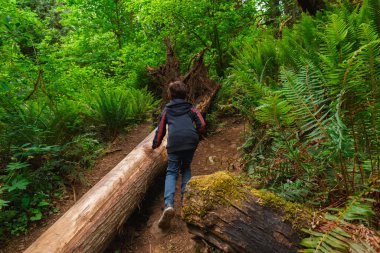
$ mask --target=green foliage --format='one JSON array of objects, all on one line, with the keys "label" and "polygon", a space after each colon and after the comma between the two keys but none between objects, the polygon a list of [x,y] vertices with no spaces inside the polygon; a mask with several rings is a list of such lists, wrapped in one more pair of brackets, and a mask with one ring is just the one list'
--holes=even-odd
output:
[{"label": "green foliage", "polygon": [[145,90],[128,89],[126,90],[114,90],[106,91],[100,90],[96,96],[95,94],[95,99],[90,106],[92,110],[91,118],[100,129],[99,129],[107,138],[114,137],[127,126],[132,123],[137,123],[143,119],[146,112],[154,108],[158,104],[154,100],[153,96]]},{"label": "green foliage", "polygon": [[31,222],[39,220],[54,209],[52,205],[55,194],[68,184],[77,183],[78,179],[83,183],[83,169],[91,167],[102,144],[99,136],[109,138],[128,126],[144,119],[148,110],[153,108],[158,104],[151,94],[140,87],[145,87],[150,83],[145,70],[147,65],[155,66],[164,61],[165,50],[160,38],[148,38],[141,28],[140,17],[132,13],[138,1],[133,1],[131,5],[117,1],[81,1],[62,0],[58,1],[0,1],[0,104],[0,219],[1,225],[0,242],[9,235],[25,233]]},{"label": "green foliage", "polygon": [[0,0],[0,134],[0,222],[5,225],[0,228],[0,237],[4,238],[8,235],[24,233],[31,222],[41,219],[51,210],[55,192],[83,177],[83,169],[91,166],[103,139],[111,139],[125,128],[144,119],[147,113],[159,104],[144,87],[151,87],[151,82],[146,72],[146,66],[156,66],[164,62],[165,50],[162,39],[169,36],[175,46],[176,54],[187,66],[194,55],[204,48],[208,49],[205,60],[212,76],[225,77],[219,99],[219,109],[231,113],[239,111],[249,119],[253,130],[244,147],[248,173],[254,179],[260,179],[262,185],[268,187],[289,199],[327,206],[337,193],[348,196],[364,188],[364,182],[379,176],[380,135],[379,72],[380,68],[379,3],[375,0],[365,0],[356,7],[348,1],[330,3],[331,8],[312,17],[304,14],[297,23],[300,9],[295,6],[296,1],[193,1],[153,0],[113,1],[109,0],[9,1]]},{"label": "green foliage", "polygon": [[238,35],[245,34],[248,28],[247,24],[251,23],[257,11],[255,7],[255,3],[251,1],[242,2],[228,1],[214,1],[204,0],[190,1],[156,0],[152,1],[140,0],[135,0],[135,12],[139,14],[139,21],[145,34],[151,38],[155,36],[161,38],[168,37],[172,38],[179,50],[178,54],[180,59],[185,59],[185,62],[190,62],[192,56],[207,46],[210,50],[210,55],[206,56],[206,60],[212,64],[211,72],[223,77],[224,70],[228,65],[228,57],[227,53],[230,49],[229,46]]},{"label": "green foliage", "polygon": [[256,113],[255,115],[256,119],[262,123],[266,123],[274,126],[279,128],[282,126],[291,126],[294,122],[294,117],[291,111],[293,111],[293,107],[286,101],[283,100],[277,95],[269,97],[265,97],[261,100],[259,100],[260,106],[256,107]]},{"label": "green foliage", "polygon": [[300,69],[297,75],[294,72],[283,69],[281,72],[281,77],[283,88],[281,91],[290,103],[298,107],[294,111],[300,128],[303,133],[307,133],[309,139],[314,140],[318,139],[329,138],[326,127],[328,125],[332,122],[330,110],[328,109],[329,101],[324,97],[325,91],[323,86],[325,83],[322,73],[311,64]]},{"label": "green foliage", "polygon": [[[305,16],[291,29],[284,29],[283,37],[277,40],[270,37],[266,31],[252,33],[253,39],[247,38],[244,46],[231,64],[230,74],[225,82],[224,101],[229,102],[250,118],[252,125],[252,135],[247,141],[245,148],[249,172],[261,175],[262,184],[296,201],[296,196],[300,196],[299,201],[304,201],[306,195],[311,203],[324,205],[329,202],[329,190],[337,187],[348,195],[364,187],[363,183],[372,176],[378,177],[378,163],[374,161],[379,157],[379,93],[377,86],[380,71],[379,52],[379,35],[376,29],[376,14],[364,17],[363,13],[373,12],[373,1],[364,1],[361,8],[353,8],[348,2],[316,18]],[[298,186],[303,191],[297,191]],[[287,194],[288,191],[296,194]]]}]

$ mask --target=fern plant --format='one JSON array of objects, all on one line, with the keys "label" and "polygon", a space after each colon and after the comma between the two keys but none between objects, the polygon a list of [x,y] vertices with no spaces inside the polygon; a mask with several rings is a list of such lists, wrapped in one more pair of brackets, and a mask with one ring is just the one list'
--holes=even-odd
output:
[{"label": "fern plant", "polygon": [[131,89],[125,90],[117,90],[105,91],[101,90],[95,95],[95,99],[90,99],[89,108],[90,106],[92,114],[90,116],[95,123],[98,124],[100,130],[103,131],[103,137],[110,138],[114,137],[124,129],[128,125],[139,122],[143,118],[143,114],[157,104],[149,92],[142,90]]},{"label": "fern plant", "polygon": [[[299,252],[306,253],[343,253],[347,252],[362,253],[374,253],[377,251],[363,239],[355,240],[351,237],[355,232],[355,227],[353,230],[352,227],[351,222],[360,222],[369,225],[375,213],[372,211],[372,202],[375,200],[364,197],[370,193],[370,192],[377,191],[375,187],[370,187],[356,196],[350,198],[350,199],[346,204],[344,208],[329,208],[330,213],[326,213],[325,218],[327,221],[325,225],[324,232],[320,232],[309,229],[302,230],[311,236],[302,240],[300,244],[306,248],[299,250]],[[360,234],[356,234],[356,238],[360,238]]]},{"label": "fern plant", "polygon": [[281,128],[283,126],[291,126],[294,122],[293,108],[288,101],[283,101],[278,94],[273,95],[275,96],[266,97],[261,100],[259,100],[260,106],[256,107],[256,111],[255,116],[260,122],[265,123],[269,123],[277,128]]},{"label": "fern plant", "polygon": [[301,68],[298,74],[296,74],[289,70],[282,69],[281,73],[281,77],[283,85],[281,92],[286,98],[295,108],[294,113],[300,125],[301,130],[307,135],[311,141],[321,139],[330,139],[326,126],[332,122],[332,115],[329,108],[330,101],[327,97],[326,99],[324,86],[325,82],[323,75],[311,62],[308,66]]}]

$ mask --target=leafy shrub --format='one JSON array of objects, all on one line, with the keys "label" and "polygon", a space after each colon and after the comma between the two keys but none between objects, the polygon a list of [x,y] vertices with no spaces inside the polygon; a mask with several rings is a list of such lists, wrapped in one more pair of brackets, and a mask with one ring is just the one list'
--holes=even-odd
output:
[{"label": "leafy shrub", "polygon": [[0,152],[1,156],[0,179],[0,206],[1,210],[0,217],[1,224],[5,224],[0,231],[0,240],[7,234],[18,234],[26,232],[28,226],[31,222],[40,220],[47,211],[51,209],[51,195],[65,183],[69,182],[68,175],[76,173],[82,169],[90,166],[100,144],[89,135],[79,135],[86,130],[78,113],[80,109],[77,103],[67,100],[63,100],[55,104],[44,100],[28,101],[20,103],[20,101],[6,100],[4,96],[0,101],[0,141],[1,145]]}]

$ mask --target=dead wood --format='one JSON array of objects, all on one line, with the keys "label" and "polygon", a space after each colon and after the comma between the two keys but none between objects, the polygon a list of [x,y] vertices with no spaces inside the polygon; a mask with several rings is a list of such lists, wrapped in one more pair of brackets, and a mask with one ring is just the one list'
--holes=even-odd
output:
[{"label": "dead wood", "polygon": [[[309,237],[300,229],[305,228],[311,228],[315,231],[325,234],[338,225],[334,222],[326,219],[323,214],[312,210],[300,204],[290,202],[267,191],[254,189],[246,186],[237,178],[226,172],[219,172],[211,175],[194,177],[189,182],[182,209],[183,218],[188,224],[189,232],[193,234],[196,240],[205,241],[225,252],[237,252],[242,253],[246,252],[259,253],[284,253],[297,252],[301,238]],[[365,242],[373,248],[373,252],[380,252],[380,242],[377,232],[358,224],[347,224],[338,226],[351,236],[351,240],[357,242]]]},{"label": "dead wood", "polygon": [[[309,213],[305,212],[296,205],[294,205],[294,214],[285,213],[277,209],[263,204],[263,199],[241,185],[236,178],[225,172],[220,172],[210,175],[192,178],[188,185],[182,210],[183,219],[187,222],[190,233],[194,234],[196,240],[204,240],[225,252],[233,252],[240,253],[245,252],[270,253],[288,253],[297,251],[297,247],[300,241],[300,227],[308,223]],[[289,220],[293,217],[299,216],[304,218],[291,221]]]},{"label": "dead wood", "polygon": [[171,82],[180,80],[184,82],[187,87],[188,92],[187,99],[190,102],[195,104],[202,100],[204,96],[209,94],[212,90],[216,90],[220,87],[215,81],[211,80],[208,74],[208,70],[204,63],[204,56],[207,48],[195,55],[192,60],[192,65],[183,76],[180,73],[180,61],[176,57],[170,40],[167,37],[164,41],[166,48],[166,63],[155,68],[149,67],[147,69],[150,76],[154,84],[160,88],[162,93],[163,103],[164,104],[169,101],[167,90],[168,84]]}]

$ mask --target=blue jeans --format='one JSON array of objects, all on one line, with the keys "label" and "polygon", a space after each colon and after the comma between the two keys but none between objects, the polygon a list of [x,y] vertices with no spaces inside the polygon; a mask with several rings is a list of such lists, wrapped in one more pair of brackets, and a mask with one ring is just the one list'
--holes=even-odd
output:
[{"label": "blue jeans", "polygon": [[172,153],[168,153],[168,164],[165,181],[165,190],[164,195],[165,207],[170,206],[174,206],[174,198],[176,183],[180,170],[182,175],[181,190],[181,200],[183,196],[187,182],[191,179],[191,171],[190,167],[195,150],[186,150],[184,151],[180,151]]}]

